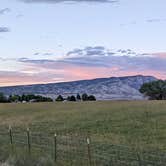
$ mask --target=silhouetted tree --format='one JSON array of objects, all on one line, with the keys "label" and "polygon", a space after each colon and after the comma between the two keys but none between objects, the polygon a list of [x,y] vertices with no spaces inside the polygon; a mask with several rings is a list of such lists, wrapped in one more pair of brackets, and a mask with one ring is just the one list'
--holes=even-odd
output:
[{"label": "silhouetted tree", "polygon": [[78,95],[76,96],[77,100],[81,100],[81,98],[80,94],[76,94]]},{"label": "silhouetted tree", "polygon": [[68,96],[67,99],[67,101],[70,101],[71,100],[71,96]]},{"label": "silhouetted tree", "polygon": [[27,101],[27,99],[25,94],[24,93],[21,97],[21,101]]},{"label": "silhouetted tree", "polygon": [[143,84],[141,88],[140,87],[140,92],[151,98],[149,99],[156,100],[165,100],[166,98],[166,81],[160,80],[156,81],[155,81],[148,83]]},{"label": "silhouetted tree", "polygon": [[68,96],[67,99],[67,101],[76,101],[76,98],[73,94],[72,96]]},{"label": "silhouetted tree", "polygon": [[0,93],[0,103],[8,102],[8,101],[4,94],[2,93]]},{"label": "silhouetted tree", "polygon": [[91,101],[96,101],[96,99],[94,95],[90,95],[89,97],[88,95],[88,100]]},{"label": "silhouetted tree", "polygon": [[11,102],[17,102],[21,101],[21,97],[18,95],[10,95],[8,99],[10,103]]},{"label": "silhouetted tree", "polygon": [[76,97],[72,95],[70,98],[70,101],[76,101]]},{"label": "silhouetted tree", "polygon": [[13,98],[12,100],[12,96],[11,94],[8,98],[8,101],[11,102],[12,102]]},{"label": "silhouetted tree", "polygon": [[88,101],[88,96],[85,92],[83,95],[82,93],[82,100],[84,101]]},{"label": "silhouetted tree", "polygon": [[60,94],[56,99],[56,101],[64,101],[64,99]]}]

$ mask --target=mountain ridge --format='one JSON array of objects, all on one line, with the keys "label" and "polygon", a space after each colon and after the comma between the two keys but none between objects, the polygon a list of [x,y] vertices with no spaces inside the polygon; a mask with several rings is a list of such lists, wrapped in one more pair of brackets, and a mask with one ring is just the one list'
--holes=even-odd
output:
[{"label": "mountain ridge", "polygon": [[66,82],[53,83],[43,84],[23,85],[13,86],[0,87],[0,92],[2,92],[7,95],[16,94],[20,95],[24,93],[25,94],[37,94],[46,96],[54,98],[56,98],[56,96],[60,94],[65,96],[71,94],[75,94],[79,93],[81,94],[86,93],[95,95],[98,100],[141,100],[145,99],[144,97],[139,91],[140,88],[143,83],[150,82],[158,79],[152,76],[134,75],[136,76],[111,77],[105,78],[99,78],[88,80],[82,80]]}]

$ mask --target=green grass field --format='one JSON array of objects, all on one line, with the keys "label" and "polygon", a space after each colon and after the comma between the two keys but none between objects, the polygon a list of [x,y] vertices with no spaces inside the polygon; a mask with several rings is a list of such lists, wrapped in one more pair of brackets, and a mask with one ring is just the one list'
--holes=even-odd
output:
[{"label": "green grass field", "polygon": [[66,103],[38,103],[16,104],[0,104],[0,129],[10,125],[20,130],[25,130],[28,125],[32,131],[38,132],[42,132],[50,134],[54,134],[56,132],[85,132],[89,131],[92,136],[95,135],[95,139],[107,139],[112,142],[112,144],[136,145],[138,144],[146,148],[150,147],[160,149],[166,148],[166,101],[101,101],[97,102],[90,102]]},{"label": "green grass field", "polygon": [[166,101],[98,101],[94,102],[85,102],[45,103],[37,103],[15,104],[0,104],[0,130],[2,131],[7,130],[8,126],[11,125],[15,131],[24,131],[29,126],[32,132],[39,132],[43,133],[47,135],[52,135],[56,132],[57,134],[61,133],[71,133],[90,134],[92,142],[101,142],[106,145],[112,144],[115,145],[121,145],[136,148],[138,148],[142,150],[153,151],[157,150],[164,151],[166,150]]}]

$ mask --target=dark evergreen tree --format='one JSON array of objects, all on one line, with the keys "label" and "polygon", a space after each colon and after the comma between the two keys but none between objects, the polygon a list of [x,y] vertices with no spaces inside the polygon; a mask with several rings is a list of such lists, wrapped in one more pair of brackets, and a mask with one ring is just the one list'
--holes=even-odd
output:
[{"label": "dark evergreen tree", "polygon": [[70,101],[76,101],[76,97],[72,95],[70,98]]},{"label": "dark evergreen tree", "polygon": [[83,95],[82,93],[82,100],[84,101],[88,101],[88,96],[85,92]]},{"label": "dark evergreen tree", "polygon": [[76,98],[77,100],[81,100],[81,98],[80,94],[77,94]]},{"label": "dark evergreen tree", "polygon": [[10,102],[13,102],[12,99],[13,101],[12,96],[11,94],[8,98],[9,103]]},{"label": "dark evergreen tree", "polygon": [[64,99],[60,94],[56,99],[56,101],[64,101]]},{"label": "dark evergreen tree", "polygon": [[68,96],[67,99],[67,101],[70,101],[71,100],[71,96]]},{"label": "dark evergreen tree", "polygon": [[21,97],[21,101],[27,101],[27,99],[25,94],[24,93]]}]

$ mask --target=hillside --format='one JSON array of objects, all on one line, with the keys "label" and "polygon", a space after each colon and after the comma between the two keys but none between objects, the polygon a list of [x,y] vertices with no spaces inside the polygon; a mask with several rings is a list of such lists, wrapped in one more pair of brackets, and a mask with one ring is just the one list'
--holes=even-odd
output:
[{"label": "hillside", "polygon": [[28,85],[18,86],[4,87],[0,87],[0,92],[4,92],[3,93],[8,95],[13,94],[20,94],[18,95],[24,94],[22,93],[29,94],[30,93],[43,95],[48,96],[54,98],[59,94],[66,95],[70,94],[85,93],[92,94],[96,96],[98,100],[139,100],[143,99],[143,97],[141,93],[140,95],[139,89],[143,83],[144,83],[156,80],[156,78],[152,76],[148,76],[136,75],[138,76],[117,77],[103,78],[99,78],[91,80],[85,80],[69,82],[56,83],[46,84]]}]

